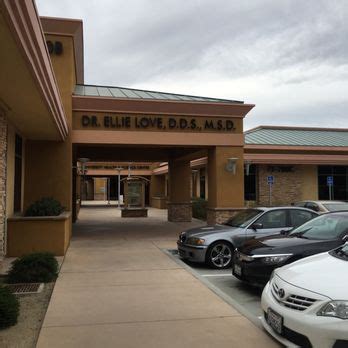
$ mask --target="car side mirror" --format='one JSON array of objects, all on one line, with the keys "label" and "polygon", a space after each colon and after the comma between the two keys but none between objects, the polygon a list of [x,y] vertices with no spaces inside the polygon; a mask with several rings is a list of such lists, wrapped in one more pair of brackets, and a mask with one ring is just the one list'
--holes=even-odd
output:
[{"label": "car side mirror", "polygon": [[251,228],[256,231],[257,229],[261,229],[263,228],[263,224],[261,223],[255,223],[251,225]]},{"label": "car side mirror", "polygon": [[287,230],[281,230],[280,233],[282,235],[287,235],[289,231]]}]

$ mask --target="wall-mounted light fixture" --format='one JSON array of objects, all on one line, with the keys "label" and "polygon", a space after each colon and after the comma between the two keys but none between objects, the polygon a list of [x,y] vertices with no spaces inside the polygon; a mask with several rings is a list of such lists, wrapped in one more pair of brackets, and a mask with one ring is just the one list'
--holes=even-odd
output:
[{"label": "wall-mounted light fixture", "polygon": [[77,161],[81,163],[82,170],[82,174],[85,175],[87,171],[86,168],[86,163],[90,161],[90,159],[88,158],[78,158]]},{"label": "wall-mounted light fixture", "polygon": [[227,163],[225,167],[226,171],[231,172],[233,174],[237,173],[236,172],[237,162],[238,158],[228,158],[227,161]]}]

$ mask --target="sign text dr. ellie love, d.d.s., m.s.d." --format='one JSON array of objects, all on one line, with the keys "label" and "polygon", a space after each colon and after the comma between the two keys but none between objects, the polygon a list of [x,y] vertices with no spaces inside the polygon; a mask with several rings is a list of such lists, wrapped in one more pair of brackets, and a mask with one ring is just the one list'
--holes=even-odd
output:
[{"label": "sign text dr. ellie love, d.d.s., m.s.d.", "polygon": [[205,132],[210,131],[233,132],[235,131],[235,126],[233,120],[226,118],[213,118],[199,117],[195,118],[187,117],[138,116],[108,115],[81,115],[81,125],[84,129],[88,128],[89,129],[130,130],[149,130],[172,131],[184,131]]}]

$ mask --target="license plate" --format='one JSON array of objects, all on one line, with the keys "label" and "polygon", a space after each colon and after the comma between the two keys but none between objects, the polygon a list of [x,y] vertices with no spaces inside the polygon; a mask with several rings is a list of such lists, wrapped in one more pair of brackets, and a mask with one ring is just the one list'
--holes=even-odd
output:
[{"label": "license plate", "polygon": [[267,315],[267,321],[270,326],[273,330],[279,334],[283,333],[282,332],[283,321],[283,317],[274,311],[270,308],[268,308]]},{"label": "license plate", "polygon": [[239,276],[243,275],[242,274],[242,270],[241,266],[240,266],[236,264],[234,266],[234,273]]}]

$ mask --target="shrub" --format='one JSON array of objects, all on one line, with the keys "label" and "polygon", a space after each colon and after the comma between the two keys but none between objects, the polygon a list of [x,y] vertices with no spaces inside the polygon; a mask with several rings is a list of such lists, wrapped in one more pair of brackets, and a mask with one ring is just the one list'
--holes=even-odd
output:
[{"label": "shrub", "polygon": [[18,317],[19,313],[19,302],[17,298],[6,288],[4,287],[0,287],[0,329],[3,329],[11,326],[16,324],[17,322]]},{"label": "shrub", "polygon": [[46,197],[34,202],[34,203],[29,206],[25,213],[25,216],[57,216],[61,214],[64,210],[64,208],[60,203],[60,202],[50,197]]},{"label": "shrub", "polygon": [[49,253],[32,253],[19,258],[13,262],[7,278],[8,283],[27,283],[44,282],[44,283],[53,281],[57,278],[58,272],[58,263],[56,259],[53,254]]},{"label": "shrub", "polygon": [[206,220],[207,216],[207,201],[201,198],[193,198],[192,205],[192,216],[195,218],[203,220]]}]

